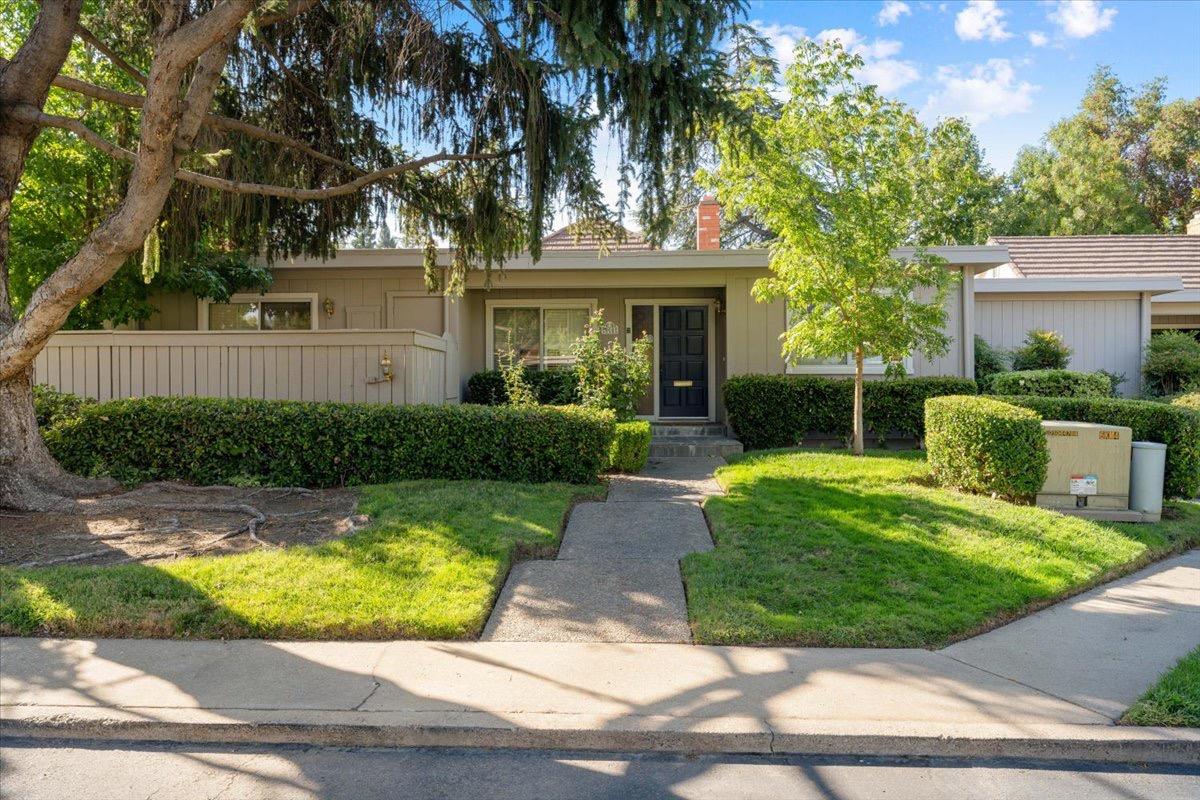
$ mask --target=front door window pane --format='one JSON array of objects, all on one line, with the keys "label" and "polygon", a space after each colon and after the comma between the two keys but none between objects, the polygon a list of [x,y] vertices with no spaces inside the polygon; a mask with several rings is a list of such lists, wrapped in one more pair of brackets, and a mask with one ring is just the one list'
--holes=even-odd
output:
[{"label": "front door window pane", "polygon": [[[631,334],[634,341],[648,337],[652,338],[654,329],[654,305],[634,305],[631,309]],[[650,380],[645,392],[639,400],[636,414],[644,416],[652,416],[654,412],[654,390],[655,380]]]},{"label": "front door window pane", "polygon": [[559,367],[569,365],[573,360],[572,348],[575,342],[585,334],[589,311],[583,308],[548,308],[543,310],[544,320],[544,348],[545,356],[544,363],[547,368]]},{"label": "front door window pane", "polygon": [[263,303],[262,312],[262,330],[312,330],[311,302],[306,301],[291,301],[285,302],[272,301]]},{"label": "front door window pane", "polygon": [[257,330],[259,309],[257,303],[251,302],[235,302],[223,304],[212,304],[208,305],[209,317],[209,330],[217,331],[234,330]]},{"label": "front door window pane", "polygon": [[500,364],[504,354],[511,347],[528,366],[535,368],[539,367],[541,358],[540,345],[540,310],[536,308],[495,308],[493,319],[494,352],[496,365]]}]

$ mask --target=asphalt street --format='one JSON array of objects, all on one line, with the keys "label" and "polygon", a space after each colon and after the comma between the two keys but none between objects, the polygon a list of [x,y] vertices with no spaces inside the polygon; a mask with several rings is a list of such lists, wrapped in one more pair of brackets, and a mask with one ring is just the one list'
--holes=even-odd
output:
[{"label": "asphalt street", "polygon": [[310,798],[374,799],[481,798],[504,800],[523,798],[719,798],[723,800],[857,800],[861,798],[984,799],[1131,800],[1191,800],[1200,795],[1200,768],[1023,761],[798,757],[642,755],[501,750],[318,748],[278,746],[233,747],[73,741],[55,742],[8,739],[0,747],[0,797],[4,800],[242,800]]}]

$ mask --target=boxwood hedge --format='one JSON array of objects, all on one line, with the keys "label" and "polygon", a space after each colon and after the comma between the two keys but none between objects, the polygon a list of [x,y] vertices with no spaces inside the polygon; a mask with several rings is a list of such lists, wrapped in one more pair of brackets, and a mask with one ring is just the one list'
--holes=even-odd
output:
[{"label": "boxwood hedge", "polygon": [[244,483],[320,487],[425,478],[490,479],[523,482],[591,482],[607,467],[616,424],[611,412],[571,407],[510,408],[461,405],[401,406],[239,399],[149,397],[86,405],[74,417],[42,432],[52,453],[68,470],[87,475],[107,474],[127,483],[155,480],[177,480],[200,484]]},{"label": "boxwood hedge", "polygon": [[648,458],[651,439],[651,428],[649,422],[642,420],[616,423],[616,433],[610,451],[610,470],[625,473],[637,473],[644,467]]},{"label": "boxwood hedge", "polygon": [[[849,436],[852,430],[853,380],[808,376],[772,375],[741,375],[730,378],[724,385],[724,402],[730,427],[747,449],[796,446],[808,435]],[[973,380],[953,377],[917,377],[898,380],[868,381],[864,388],[864,420],[867,427],[879,438],[895,435],[919,439],[924,436],[924,402],[931,397],[952,394],[974,394],[977,389]]]},{"label": "boxwood hedge", "polygon": [[95,400],[70,393],[60,391],[48,384],[38,384],[33,387],[34,408],[38,426],[43,429],[67,420],[75,418],[82,407],[94,404]]},{"label": "boxwood hedge", "polygon": [[1109,397],[1112,389],[1112,380],[1107,374],[1096,372],[1080,372],[1068,370],[1048,369],[1007,372],[996,375],[991,379],[990,392],[997,395],[1027,395],[1053,397]]},{"label": "boxwood hedge", "polygon": [[1049,456],[1038,412],[987,397],[973,396],[948,396],[931,399],[925,406],[927,461],[936,480],[942,485],[974,492],[988,493],[1010,498],[1027,498],[1037,493],[1045,482]]},{"label": "boxwood hedge", "polygon": [[1190,498],[1200,495],[1200,415],[1188,409],[1157,402],[1110,398],[1057,398],[1022,396],[1005,396],[1004,401],[1037,411],[1045,420],[1062,420],[1128,426],[1135,441],[1152,441],[1168,445],[1164,492],[1167,497]]},{"label": "boxwood hedge", "polygon": [[[539,403],[543,405],[570,405],[580,402],[579,380],[575,371],[571,369],[550,369],[546,370],[525,370],[526,379],[537,394]],[[488,370],[475,373],[467,381],[467,402],[482,405],[504,405],[507,401],[507,393],[500,370]]]}]

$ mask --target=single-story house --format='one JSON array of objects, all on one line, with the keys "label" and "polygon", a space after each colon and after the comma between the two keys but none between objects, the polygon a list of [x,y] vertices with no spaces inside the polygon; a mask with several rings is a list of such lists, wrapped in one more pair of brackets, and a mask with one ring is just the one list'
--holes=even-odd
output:
[{"label": "single-story house", "polygon": [[1128,395],[1137,392],[1144,349],[1155,329],[1180,329],[1200,335],[1200,213],[1195,216],[1184,235],[1026,236],[998,236],[989,242],[1007,248],[1010,262],[983,273],[976,284],[977,333],[992,345],[1009,348],[1019,345],[1028,329],[1042,328],[1058,331],[1074,352],[1071,368],[1082,370],[1102,369],[1127,376],[1121,391]]},{"label": "single-story house", "polygon": [[[425,292],[420,250],[345,250],[329,261],[301,259],[274,264],[275,283],[265,295],[240,295],[223,305],[179,294],[156,297],[158,313],[137,331],[67,332],[55,335],[36,362],[36,380],[101,399],[154,394],[224,396],[403,403],[460,401],[470,375],[495,366],[497,351],[509,342],[533,368],[557,367],[570,359],[570,346],[594,309],[604,309],[605,337],[626,343],[647,333],[654,338],[654,382],[641,407],[645,416],[656,419],[722,420],[721,387],[726,376],[744,373],[803,373],[834,376],[853,374],[850,358],[788,365],[781,356],[779,338],[787,322],[784,303],[758,304],[750,294],[754,281],[768,273],[765,250],[719,250],[717,214],[711,202],[699,207],[697,249],[653,250],[634,236],[606,253],[564,231],[549,236],[541,260],[514,259],[485,287],[483,274],[473,273],[460,299]],[[907,370],[914,375],[973,376],[977,274],[1009,262],[1004,245],[933,248],[962,279],[946,302],[950,351],[938,359],[913,356]],[[868,364],[871,375],[882,375],[884,363]]]}]

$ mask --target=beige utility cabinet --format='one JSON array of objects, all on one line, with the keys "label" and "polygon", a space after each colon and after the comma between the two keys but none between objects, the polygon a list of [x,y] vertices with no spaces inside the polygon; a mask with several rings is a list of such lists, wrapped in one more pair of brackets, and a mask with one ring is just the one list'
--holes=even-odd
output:
[{"label": "beige utility cabinet", "polygon": [[1130,427],[1061,421],[1042,421],[1050,458],[1046,481],[1036,498],[1036,505],[1051,508],[1128,509],[1129,500],[1132,431]]}]

